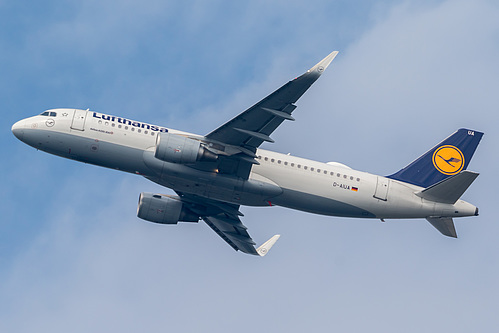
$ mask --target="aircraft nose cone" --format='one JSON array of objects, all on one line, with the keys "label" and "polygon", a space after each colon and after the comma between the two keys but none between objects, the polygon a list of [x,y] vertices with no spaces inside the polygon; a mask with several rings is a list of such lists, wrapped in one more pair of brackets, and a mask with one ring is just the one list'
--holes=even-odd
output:
[{"label": "aircraft nose cone", "polygon": [[22,121],[19,121],[14,124],[13,125],[11,129],[13,133],[18,139],[22,141],[23,140],[24,132],[24,125],[25,121],[24,120],[20,120]]}]

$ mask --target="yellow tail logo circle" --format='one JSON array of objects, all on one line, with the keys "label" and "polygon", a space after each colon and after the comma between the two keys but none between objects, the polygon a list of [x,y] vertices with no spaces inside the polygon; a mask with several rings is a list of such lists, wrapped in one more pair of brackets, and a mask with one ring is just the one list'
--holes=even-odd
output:
[{"label": "yellow tail logo circle", "polygon": [[433,155],[432,160],[434,167],[440,172],[446,175],[453,175],[459,173],[463,169],[465,161],[463,153],[456,147],[451,145],[446,145],[440,147],[436,149]]}]

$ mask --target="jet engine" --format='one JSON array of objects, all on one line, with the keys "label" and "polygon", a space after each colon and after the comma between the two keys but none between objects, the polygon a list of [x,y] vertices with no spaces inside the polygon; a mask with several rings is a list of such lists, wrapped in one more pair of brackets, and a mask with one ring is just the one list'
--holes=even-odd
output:
[{"label": "jet engine", "polygon": [[156,144],[155,157],[163,161],[167,162],[183,164],[192,163],[199,161],[211,161],[213,162],[217,160],[217,155],[209,151],[201,145],[200,141],[195,140],[179,135],[168,133],[160,133],[157,135]]},{"label": "jet engine", "polygon": [[152,222],[163,224],[176,224],[179,222],[198,222],[199,216],[188,209],[187,209],[178,196],[174,196],[146,193],[140,193],[137,212],[137,216],[142,219]]}]

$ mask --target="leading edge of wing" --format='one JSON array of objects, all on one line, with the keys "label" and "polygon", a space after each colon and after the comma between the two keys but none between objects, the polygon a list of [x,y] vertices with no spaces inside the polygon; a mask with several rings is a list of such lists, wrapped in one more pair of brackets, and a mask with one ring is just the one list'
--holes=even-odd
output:
[{"label": "leading edge of wing", "polygon": [[285,120],[293,120],[291,114],[296,107],[294,104],[310,87],[323,73],[339,52],[335,50],[300,76],[290,81],[245,111],[205,136],[209,140],[214,140],[225,144],[244,147],[250,149],[258,148],[265,141],[273,142],[270,136],[275,129]]}]

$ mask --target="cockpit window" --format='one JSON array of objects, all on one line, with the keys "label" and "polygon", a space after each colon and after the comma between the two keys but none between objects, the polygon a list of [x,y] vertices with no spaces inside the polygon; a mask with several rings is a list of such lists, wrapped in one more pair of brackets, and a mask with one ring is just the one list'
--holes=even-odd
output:
[{"label": "cockpit window", "polygon": [[56,112],[52,112],[46,111],[41,114],[39,115],[44,116],[56,117],[57,115],[57,113]]}]

